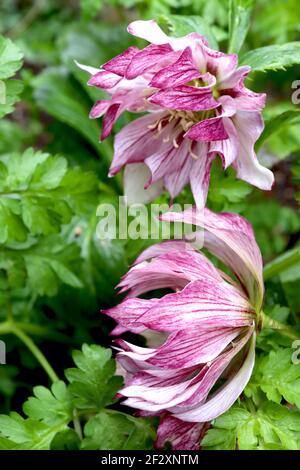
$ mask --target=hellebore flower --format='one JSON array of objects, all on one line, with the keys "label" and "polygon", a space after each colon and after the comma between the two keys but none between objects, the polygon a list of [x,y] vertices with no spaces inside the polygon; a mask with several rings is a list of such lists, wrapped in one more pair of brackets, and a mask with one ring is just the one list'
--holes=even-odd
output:
[{"label": "hellebore flower", "polygon": [[[255,356],[255,331],[262,305],[264,290],[262,275],[262,259],[250,224],[239,215],[227,213],[216,214],[206,209],[200,212],[195,209],[181,213],[170,212],[163,215],[163,220],[182,221],[204,227],[204,247],[221,260],[232,272],[232,277],[215,267],[208,258],[185,241],[166,241],[145,250],[119,284],[122,291],[130,291],[126,299],[117,306],[104,312],[119,322],[112,334],[118,335],[128,330],[139,334],[148,329],[165,334],[166,339],[159,347],[151,348],[139,347],[120,339],[116,341],[119,351],[117,358],[119,363],[127,372],[126,385],[119,393],[126,398],[124,404],[137,409],[144,414],[161,416],[157,445],[161,446],[165,440],[171,439],[175,449],[196,449],[205,424],[225,412],[241,394],[251,375]],[[169,288],[175,292],[169,293],[160,298],[138,298],[141,294],[161,288]]]},{"label": "hellebore flower", "polygon": [[[128,197],[128,202],[149,202],[166,188],[173,199],[189,182],[198,208],[202,208],[206,202],[212,160],[218,154],[221,158],[224,169],[231,165],[235,168],[238,177],[264,190],[269,190],[273,183],[273,175],[271,171],[260,165],[254,151],[254,145],[263,130],[261,111],[265,103],[265,94],[255,93],[245,87],[244,81],[251,68],[247,66],[238,67],[237,55],[224,53],[210,49],[205,38],[196,32],[180,38],[173,38],[166,35],[154,21],[134,21],[128,27],[128,32],[151,43],[142,50],[132,46],[97,69],[77,64],[92,75],[88,84],[105,90],[111,95],[111,99],[97,101],[91,111],[90,117],[97,118],[104,115],[101,140],[109,135],[116,120],[124,110],[147,114],[124,127],[115,137],[114,156],[109,175],[114,177],[125,165],[125,193]],[[142,187],[143,193],[137,190],[137,184]]]}]

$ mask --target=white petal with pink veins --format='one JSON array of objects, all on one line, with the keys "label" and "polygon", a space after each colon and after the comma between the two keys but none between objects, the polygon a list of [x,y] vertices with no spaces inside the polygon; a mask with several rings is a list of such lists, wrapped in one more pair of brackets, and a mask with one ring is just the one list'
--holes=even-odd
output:
[{"label": "white petal with pink veins", "polygon": [[215,393],[215,395],[204,403],[192,410],[183,413],[179,413],[174,416],[188,422],[206,422],[216,418],[229,409],[241,394],[248,382],[251,376],[254,365],[255,357],[255,334],[253,334],[249,350],[243,365],[237,373],[220,390]]}]

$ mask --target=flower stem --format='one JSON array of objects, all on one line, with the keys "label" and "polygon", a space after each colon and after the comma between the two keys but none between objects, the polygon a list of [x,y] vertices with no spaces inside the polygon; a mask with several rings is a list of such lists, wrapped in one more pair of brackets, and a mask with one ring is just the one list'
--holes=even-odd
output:
[{"label": "flower stem", "polygon": [[44,355],[29,336],[22,330],[18,324],[10,320],[0,323],[0,334],[13,334],[19,338],[27,347],[48,375],[52,382],[55,382],[59,380],[57,375],[48,361]]},{"label": "flower stem", "polygon": [[261,329],[266,328],[274,329],[275,330],[279,330],[281,334],[291,339],[295,340],[300,339],[300,335],[294,330],[294,328],[288,325],[283,324],[273,319],[267,315],[263,312],[261,312],[260,315],[260,319]]}]

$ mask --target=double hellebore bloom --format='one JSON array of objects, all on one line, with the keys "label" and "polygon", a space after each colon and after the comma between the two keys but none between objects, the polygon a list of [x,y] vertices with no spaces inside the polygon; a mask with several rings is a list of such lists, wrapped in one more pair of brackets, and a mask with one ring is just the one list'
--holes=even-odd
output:
[{"label": "double hellebore bloom", "polygon": [[[150,348],[136,346],[122,339],[116,341],[119,351],[117,357],[119,364],[127,371],[125,387],[120,391],[121,396],[126,397],[125,404],[147,415],[161,415],[157,444],[160,448],[167,439],[171,441],[174,449],[197,449],[200,437],[208,423],[229,409],[242,392],[252,373],[255,355],[255,331],[261,309],[264,292],[261,255],[249,223],[239,215],[227,213],[216,214],[206,209],[201,212],[193,210],[182,213],[168,213],[163,216],[164,220],[192,223],[204,228],[204,246],[230,269],[232,277],[217,268],[206,256],[181,240],[164,242],[146,249],[139,257],[119,285],[123,291],[129,291],[128,296],[121,304],[104,312],[119,322],[112,334],[118,335],[127,330],[138,333],[148,330],[162,333],[165,339],[161,346]],[[173,291],[159,298],[139,298],[140,294],[167,287]]]},{"label": "double hellebore bloom", "polygon": [[263,130],[261,111],[265,103],[265,94],[254,93],[245,87],[244,80],[251,68],[247,66],[238,67],[237,55],[224,53],[210,49],[205,38],[195,32],[181,38],[173,38],[166,35],[153,20],[132,22],[128,28],[129,33],[146,40],[151,44],[141,50],[133,46],[103,65],[100,69],[79,65],[92,74],[88,84],[106,90],[112,98],[96,102],[90,114],[93,119],[104,115],[101,140],[109,135],[116,120],[124,110],[146,114],[123,128],[115,137],[114,156],[109,174],[114,177],[125,165],[125,192],[131,202],[149,202],[166,188],[173,199],[189,182],[198,208],[202,208],[206,202],[212,160],[218,154],[221,158],[224,169],[233,164],[238,177],[264,190],[269,190],[273,182],[273,173],[260,165],[254,151],[254,145]]}]

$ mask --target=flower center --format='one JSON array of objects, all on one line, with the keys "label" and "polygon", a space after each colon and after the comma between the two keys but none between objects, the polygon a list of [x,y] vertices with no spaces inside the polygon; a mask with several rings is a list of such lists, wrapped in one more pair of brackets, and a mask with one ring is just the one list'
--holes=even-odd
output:
[{"label": "flower center", "polygon": [[[177,149],[184,139],[184,134],[195,124],[204,120],[215,116],[215,110],[209,110],[197,112],[178,110],[168,110],[169,114],[162,117],[152,124],[147,127],[154,132],[154,138],[156,139],[161,136],[164,143],[170,142],[170,145]],[[198,157],[193,151],[194,141],[191,140],[189,144],[189,153],[192,158],[197,159]]]}]

